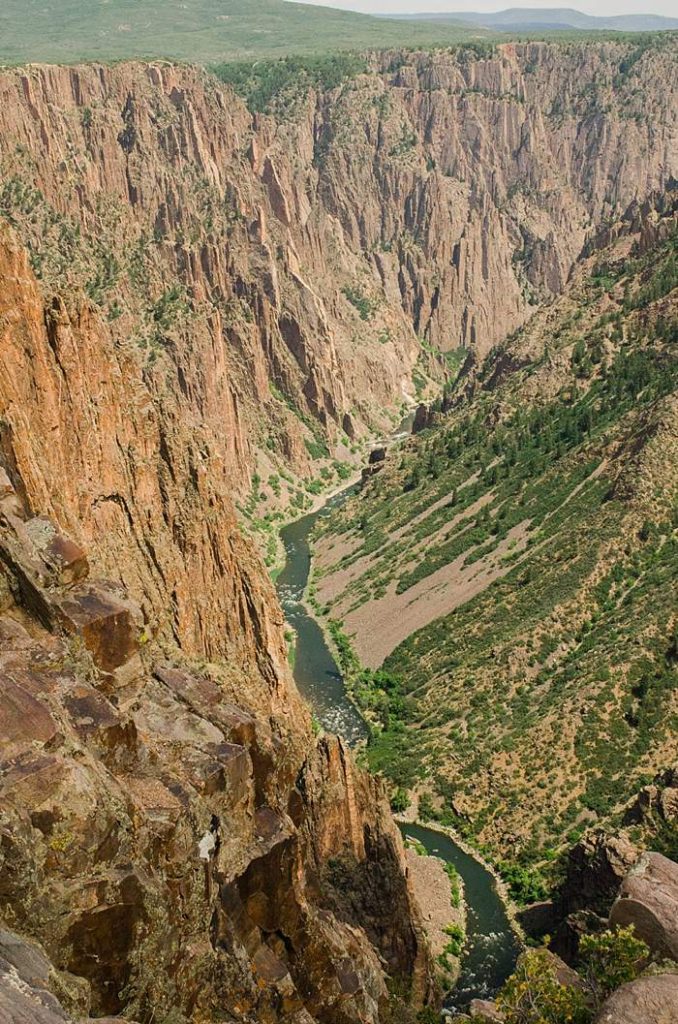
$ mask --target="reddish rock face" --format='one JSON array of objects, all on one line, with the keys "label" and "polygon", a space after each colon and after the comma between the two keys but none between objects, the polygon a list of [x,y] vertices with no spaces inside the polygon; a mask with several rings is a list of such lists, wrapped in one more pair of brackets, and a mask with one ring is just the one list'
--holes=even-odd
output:
[{"label": "reddish rock face", "polygon": [[63,535],[53,523],[46,519],[35,518],[25,522],[25,532],[35,549],[36,553],[44,562],[49,571],[46,581],[48,585],[69,585],[85,578],[89,570],[87,559],[83,550],[69,538]]},{"label": "reddish rock face", "polygon": [[129,603],[122,601],[114,594],[100,585],[90,584],[65,593],[56,603],[56,617],[65,631],[81,637],[85,646],[102,672],[112,674],[130,661],[138,651],[138,637],[141,624],[139,615]]},{"label": "reddish rock face", "polygon": [[[357,771],[341,742],[328,739],[315,748],[304,711],[287,672],[276,673],[256,642],[245,665],[213,664],[210,677],[163,660],[153,667],[136,640],[143,625],[138,612],[117,586],[95,579],[77,583],[44,575],[44,527],[26,529],[18,498],[10,518],[0,519],[0,542],[10,603],[0,618],[0,821],[0,913],[43,942],[79,1011],[101,1014],[135,1013],[146,1024],[159,1012],[179,1011],[196,1019],[228,1011],[237,1017],[292,1024],[377,1022],[388,999],[385,971],[412,979],[415,1006],[435,996],[427,948],[405,876],[400,840],[380,787]],[[50,969],[37,988],[3,966],[0,934],[0,1013],[11,1004],[10,1024],[52,1024],[69,1019],[54,996],[63,992]],[[334,906],[332,883],[322,877],[322,862],[345,856],[361,900],[353,907]],[[250,594],[241,594],[244,626],[253,606]],[[256,637],[276,636],[276,621],[259,630]],[[64,536],[59,550],[75,553],[75,546]]]},{"label": "reddish rock face", "polygon": [[[285,123],[250,115],[234,94],[201,71],[165,64],[18,69],[0,73],[1,203],[13,224],[0,223],[0,665],[9,698],[0,723],[0,911],[41,941],[58,969],[78,973],[95,1016],[120,1012],[149,1024],[175,1011],[199,1020],[215,1012],[269,1023],[375,1024],[387,1001],[386,973],[411,979],[415,1002],[432,994],[430,962],[404,872],[400,839],[379,786],[356,770],[343,744],[329,739],[316,745],[287,665],[281,611],[258,555],[237,527],[233,501],[247,492],[251,470],[274,446],[296,474],[309,472],[307,419],[330,442],[385,426],[410,386],[422,336],[440,347],[487,349],[526,318],[533,296],[560,288],[590,228],[611,210],[675,173],[673,50],[635,64],[633,81],[590,117],[587,88],[615,77],[624,46],[566,49],[534,44],[499,48],[489,60],[468,61],[449,54],[388,56],[346,91],[308,97]],[[366,321],[348,295],[365,295],[373,312]],[[58,1010],[41,1003],[32,1020]]]},{"label": "reddish rock face", "polygon": [[617,900],[613,906],[610,915],[611,924],[621,926],[633,925],[636,935],[647,943],[653,953],[660,958],[678,960],[678,864],[657,853],[649,852],[643,854],[624,879]]},{"label": "reddish rock face", "polygon": [[[309,474],[307,419],[330,443],[390,426],[385,413],[399,409],[417,360],[435,375],[435,360],[423,358],[418,336],[445,350],[464,345],[482,354],[530,315],[535,297],[560,288],[590,232],[607,216],[677,175],[674,126],[675,49],[641,55],[629,81],[610,87],[628,50],[623,44],[564,48],[542,44],[501,46],[488,60],[445,54],[387,55],[343,91],[309,96],[279,125],[269,116],[251,116],[237,96],[202,71],[168,64],[8,70],[0,74],[0,149],[4,202],[15,231],[0,230],[0,409],[5,470],[38,519],[47,518],[93,556],[97,574],[122,582],[146,615],[150,634],[178,640],[189,654],[239,657],[256,639],[237,608],[243,588],[271,603],[271,594],[242,580],[252,555],[235,530],[231,500],[246,493],[255,464],[265,476],[276,471],[267,452],[284,452],[286,471]],[[346,295],[365,296],[373,313],[365,321]],[[594,118],[588,105],[592,90],[601,91]]]},{"label": "reddish rock face", "polygon": [[[388,423],[384,412],[398,410],[417,359],[434,373],[434,361],[423,358],[418,336],[446,351],[463,345],[484,354],[528,316],[537,297],[560,289],[591,231],[612,213],[664,184],[675,171],[675,51],[669,47],[641,55],[628,79],[619,82],[619,66],[629,52],[625,43],[565,48],[537,43],[501,46],[485,60],[447,53],[383,54],[348,89],[309,95],[277,123],[270,116],[251,116],[240,99],[202,71],[168,64],[5,70],[0,79],[0,155],[5,176],[4,204],[46,285],[46,324],[56,360],[85,400],[71,424],[91,467],[105,455],[78,426],[110,388],[122,387],[136,429],[136,442],[125,427],[99,412],[109,438],[120,440],[119,457],[137,456],[126,483],[144,487],[145,460],[160,453],[171,478],[178,479],[174,435],[177,419],[157,437],[147,391],[189,411],[203,442],[187,462],[194,487],[227,468],[233,490],[245,490],[256,448],[266,449],[266,437],[285,451],[292,469],[306,471],[309,463],[300,419],[270,393],[269,382],[334,442],[344,428],[350,436]],[[103,532],[126,518],[130,487],[102,473],[94,510]],[[46,390],[42,412],[53,428],[60,417],[58,398]],[[87,358],[77,359],[79,333],[102,335]],[[92,479],[85,472],[60,483],[75,493]],[[364,320],[346,293],[369,300],[371,314]],[[58,237],[68,239],[69,265],[59,259]],[[44,365],[26,374],[27,387],[40,382]],[[54,431],[55,461],[64,439]]]},{"label": "reddish rock face", "polygon": [[[84,663],[89,679],[82,678],[79,663],[70,664],[66,646],[32,622],[32,636],[13,628],[14,618],[0,618],[0,633],[12,648],[2,654],[0,800],[3,828],[0,850],[0,911],[43,942],[57,967],[75,977],[97,1015],[133,1012],[145,1023],[158,1006],[203,1015],[219,1009],[250,1013],[260,1020],[338,1022],[377,1021],[387,998],[382,954],[390,972],[413,978],[415,1002],[433,995],[425,944],[403,870],[400,842],[381,790],[352,766],[349,753],[329,739],[317,750],[299,734],[281,743],[255,709],[239,710],[216,681],[166,666],[153,677],[146,670],[116,692],[117,708],[109,701],[105,674]],[[358,906],[334,907],[331,883],[321,877],[323,860],[344,857],[356,880],[370,880]],[[299,777],[294,820],[287,814],[293,774]],[[52,1024],[51,1003],[33,1019]],[[26,1024],[17,1009],[10,1018],[12,1024]],[[7,994],[0,971],[0,1008]],[[204,702],[214,696],[213,712]]]},{"label": "reddish rock face", "polygon": [[596,1024],[674,1024],[678,1017],[678,975],[667,975],[653,977],[641,978],[623,986],[606,1001],[596,1018]]}]

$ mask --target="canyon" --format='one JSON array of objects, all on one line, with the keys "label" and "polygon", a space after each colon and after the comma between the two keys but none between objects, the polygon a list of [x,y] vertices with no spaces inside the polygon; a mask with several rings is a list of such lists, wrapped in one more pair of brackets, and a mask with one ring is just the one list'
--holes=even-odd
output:
[{"label": "canyon", "polygon": [[144,1023],[213,1020],[334,1024],[406,1022],[440,1001],[433,960],[384,783],[358,767],[343,740],[317,732],[292,678],[283,616],[265,565],[277,524],[355,471],[372,439],[395,428],[405,410],[436,396],[463,365],[468,378],[499,343],[522,327],[540,304],[561,295],[590,237],[613,228],[628,205],[667,190],[676,171],[676,42],[670,36],[647,45],[628,42],[480,45],[440,52],[377,52],[347,63],[339,84],[326,88],[288,82],[257,112],[217,74],[168,61],[0,70],[0,741],[0,985],[9,984],[17,1021],[124,1017]]},{"label": "canyon", "polygon": [[[367,760],[390,777],[401,804],[409,792],[423,815],[460,829],[501,867],[517,898],[529,903],[557,887],[567,850],[589,828],[622,825],[635,790],[674,766],[678,757],[675,660],[676,556],[676,252],[678,198],[675,187],[631,207],[580,262],[562,294],[478,366],[469,366],[442,401],[417,413],[418,434],[370,468],[361,490],[315,533],[314,601],[336,640],[355,697],[374,725]],[[675,857],[675,815],[670,811],[643,840],[662,844]]]}]

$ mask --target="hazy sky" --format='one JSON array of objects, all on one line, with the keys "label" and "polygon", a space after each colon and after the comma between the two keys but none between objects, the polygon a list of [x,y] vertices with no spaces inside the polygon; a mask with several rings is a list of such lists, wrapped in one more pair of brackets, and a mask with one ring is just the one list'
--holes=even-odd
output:
[{"label": "hazy sky", "polygon": [[308,3],[371,13],[387,13],[392,12],[407,13],[443,11],[497,11],[512,7],[571,7],[589,14],[604,16],[619,14],[651,13],[674,17],[678,16],[678,5],[675,0],[589,0],[589,2],[574,2],[565,0],[510,0],[503,2],[495,0],[330,0],[303,0]]}]

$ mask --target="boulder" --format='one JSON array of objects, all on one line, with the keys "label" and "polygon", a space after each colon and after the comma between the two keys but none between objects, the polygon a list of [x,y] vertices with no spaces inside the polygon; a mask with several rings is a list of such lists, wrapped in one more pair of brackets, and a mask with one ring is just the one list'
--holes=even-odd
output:
[{"label": "boulder", "polygon": [[0,957],[4,962],[6,971],[13,968],[21,979],[29,986],[47,989],[52,967],[44,952],[35,944],[24,939],[15,933],[4,928],[0,927]]},{"label": "boulder", "polygon": [[560,921],[559,906],[552,901],[541,901],[526,906],[518,914],[519,923],[527,934],[532,937],[540,937],[546,934],[553,934]]},{"label": "boulder", "polygon": [[25,535],[30,543],[36,556],[40,558],[45,567],[45,582],[50,586],[68,586],[87,577],[89,569],[88,561],[85,552],[70,538],[61,532],[54,523],[44,517],[35,517],[24,524]]},{"label": "boulder", "polygon": [[624,812],[623,821],[623,825],[628,825],[639,824],[645,822],[652,817],[652,813],[659,798],[659,790],[657,786],[651,785],[642,788],[629,804]]},{"label": "boulder", "polygon": [[595,1020],[595,1024],[675,1024],[678,1019],[678,975],[665,974],[652,977],[640,978],[621,987],[603,1004]]},{"label": "boulder", "polygon": [[655,777],[653,784],[643,787],[628,805],[623,818],[623,824],[628,825],[642,823],[651,823],[654,818],[658,817],[668,822],[675,821],[678,817],[678,771],[674,768],[670,768]]},{"label": "boulder", "polygon": [[487,1022],[487,1024],[500,1024],[505,1021],[505,1017],[494,1002],[490,1000],[479,999],[475,999],[471,1001],[469,1009],[472,1021],[478,1021]]},{"label": "boulder", "polygon": [[650,852],[642,855],[623,881],[618,898],[610,912],[610,924],[622,926],[633,925],[637,936],[645,941],[655,955],[678,960],[678,864],[657,853]]},{"label": "boulder", "polygon": [[555,978],[560,985],[577,989],[582,992],[586,991],[586,985],[581,976],[557,955],[549,951],[549,962],[554,974]]},{"label": "boulder", "polygon": [[0,1021],[4,1024],[54,1024],[71,1021],[71,1016],[65,1006],[80,1019],[81,1013],[89,1011],[89,987],[84,980],[56,970],[41,948],[35,943],[0,926]]},{"label": "boulder", "polygon": [[104,673],[122,678],[121,668],[137,662],[138,637],[142,621],[139,609],[131,602],[120,597],[105,583],[98,582],[87,584],[66,592],[54,601],[57,619],[66,632],[80,637],[91,654],[96,665]]},{"label": "boulder", "polygon": [[68,1017],[53,995],[43,990],[31,987],[21,979],[15,969],[0,958],[0,1019],[3,1024],[70,1024],[72,1018]]},{"label": "boulder", "polygon": [[549,949],[541,948],[537,950],[528,949],[522,952],[518,959],[516,967],[516,973],[520,973],[534,956],[539,957],[542,969],[549,972],[561,986],[573,987],[582,990],[586,987],[581,976],[573,969],[559,956]]},{"label": "boulder", "polygon": [[40,675],[27,672],[17,681],[0,669],[0,689],[2,693],[2,700],[0,704],[0,746],[4,757],[9,758],[19,753],[29,745],[39,747],[46,745],[58,735],[59,729],[45,702],[34,694],[40,685]]}]

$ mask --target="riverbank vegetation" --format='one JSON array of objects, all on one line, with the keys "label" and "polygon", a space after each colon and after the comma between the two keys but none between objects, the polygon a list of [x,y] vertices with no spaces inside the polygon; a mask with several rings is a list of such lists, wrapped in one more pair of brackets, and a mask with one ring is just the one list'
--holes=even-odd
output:
[{"label": "riverbank vegetation", "polygon": [[[373,724],[365,760],[391,780],[398,807],[414,788],[421,794],[420,815],[454,827],[499,867],[514,897],[523,903],[542,898],[558,881],[560,853],[594,823],[616,820],[630,796],[676,756],[676,642],[678,594],[678,449],[676,443],[678,368],[678,235],[673,229],[648,251],[624,241],[589,259],[563,297],[463,379],[432,426],[407,444],[359,496],[323,526],[322,545],[340,541],[341,558],[317,574],[318,601],[330,616],[330,628],[355,699]],[[357,653],[381,642],[377,613],[403,620],[434,594],[442,613],[395,647],[379,668],[363,668]],[[324,586],[334,586],[332,601],[324,601]]]}]

